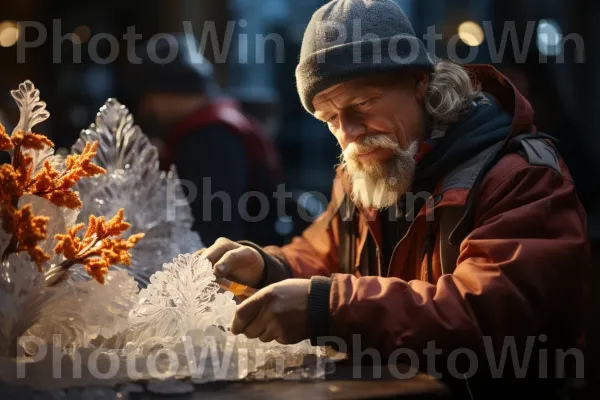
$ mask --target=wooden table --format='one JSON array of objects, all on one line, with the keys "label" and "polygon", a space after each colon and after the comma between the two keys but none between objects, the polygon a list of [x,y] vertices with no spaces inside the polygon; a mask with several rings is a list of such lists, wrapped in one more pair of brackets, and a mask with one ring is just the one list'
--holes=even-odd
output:
[{"label": "wooden table", "polygon": [[[152,391],[149,382],[133,385],[137,390],[128,393],[123,387],[115,389],[109,387],[75,388],[65,390],[37,391],[28,388],[3,386],[0,382],[0,399],[66,399],[85,398],[97,400],[114,400],[139,399],[149,400],[164,399],[184,399],[195,400],[216,399],[220,400],[239,399],[276,400],[349,399],[451,399],[448,389],[440,382],[423,373],[418,373],[409,379],[396,379],[391,375],[387,366],[381,367],[381,378],[373,378],[373,367],[367,366],[357,367],[362,378],[352,378],[358,375],[351,364],[338,363],[333,373],[320,380],[294,381],[282,379],[278,380],[248,380],[232,382],[214,382],[194,385],[187,393],[178,395],[168,394],[162,395]],[[399,365],[397,370],[404,375],[409,371],[407,366]]]},{"label": "wooden table", "polygon": [[[361,378],[353,378],[353,366],[348,363],[338,363],[334,372],[322,380],[304,381],[275,380],[265,381],[215,382],[198,385],[193,393],[177,397],[190,400],[211,399],[227,400],[232,399],[265,400],[269,399],[294,400],[335,399],[451,399],[450,393],[443,383],[425,374],[414,371],[416,376],[406,379],[398,379],[393,377],[386,365],[381,367],[381,378],[373,378],[373,367],[368,366],[358,367]],[[138,393],[131,398],[152,400],[166,397],[148,393]],[[400,364],[397,369],[400,373],[408,375],[409,367]]]}]

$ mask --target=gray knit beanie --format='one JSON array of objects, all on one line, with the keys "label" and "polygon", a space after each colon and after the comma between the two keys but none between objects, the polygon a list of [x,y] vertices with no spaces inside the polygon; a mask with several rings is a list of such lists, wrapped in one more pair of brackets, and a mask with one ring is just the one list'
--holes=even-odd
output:
[{"label": "gray knit beanie", "polygon": [[374,73],[386,72],[396,69],[410,67],[434,71],[434,64],[422,41],[417,38],[410,22],[401,8],[391,0],[332,0],[314,13],[306,29],[302,44],[299,64],[296,70],[297,87],[303,105],[311,113],[315,112],[312,102],[315,95],[326,88],[345,81]]}]

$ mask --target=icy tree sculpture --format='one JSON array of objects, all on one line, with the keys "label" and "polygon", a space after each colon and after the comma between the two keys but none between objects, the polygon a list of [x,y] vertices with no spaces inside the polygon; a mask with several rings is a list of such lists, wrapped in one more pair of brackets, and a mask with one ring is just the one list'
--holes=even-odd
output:
[{"label": "icy tree sculpture", "polygon": [[[219,379],[240,379],[249,372],[248,361],[252,358],[254,368],[265,363],[265,354],[254,356],[249,351],[264,347],[267,354],[286,357],[316,352],[307,341],[293,346],[262,344],[257,340],[233,335],[229,330],[236,308],[232,293],[223,291],[215,281],[210,262],[204,257],[192,253],[203,247],[198,235],[191,231],[192,217],[174,168],[168,174],[159,170],[157,150],[134,124],[129,111],[115,100],[108,100],[98,113],[94,124],[84,131],[66,158],[54,154],[53,144],[47,137],[30,132],[34,125],[47,119],[49,115],[33,84],[27,81],[12,93],[20,108],[22,118],[10,137],[0,124],[0,150],[10,151],[11,162],[0,167],[0,381],[9,381],[21,362],[36,371],[27,382],[20,380],[19,384],[66,386],[99,383],[88,374],[89,381],[50,383],[55,361],[52,357],[33,362],[30,357],[37,352],[37,345],[18,338],[27,336],[60,349],[81,353],[81,357],[93,357],[93,349],[117,357],[124,366],[132,356],[142,364],[162,350],[169,350],[182,360],[174,374],[191,378],[197,382]],[[233,351],[223,376],[208,363],[204,373],[197,375],[188,358],[202,359],[208,348],[216,347],[222,357],[230,344],[245,351]],[[126,382],[131,378],[120,369],[113,382]],[[149,370],[141,371],[144,379],[153,377]],[[139,291],[138,282],[147,287]]]},{"label": "icy tree sculpture", "polygon": [[99,145],[94,161],[98,165],[107,170],[107,174],[95,177],[89,180],[79,182],[77,188],[80,192],[84,204],[79,217],[80,221],[85,220],[90,214],[109,215],[122,207],[130,217],[131,232],[145,232],[145,239],[132,252],[132,265],[128,270],[142,286],[146,286],[151,275],[160,269],[163,263],[169,262],[178,255],[184,253],[191,253],[203,247],[199,235],[191,230],[193,219],[190,209],[173,166],[168,173],[159,169],[158,150],[140,130],[127,108],[114,99],[109,99],[99,111],[93,124],[87,129],[82,131],[80,137],[72,148],[72,153],[80,154],[88,142],[98,141]]},{"label": "icy tree sculpture", "polygon": [[[279,359],[286,367],[297,365],[305,354],[317,354],[317,349],[311,346],[309,340],[293,345],[281,345],[274,341],[270,343],[262,343],[256,339],[248,339],[244,336],[235,336],[229,330],[236,311],[236,303],[231,292],[223,292],[215,281],[211,263],[205,257],[195,254],[185,254],[179,256],[153,275],[147,288],[140,291],[137,305],[132,308],[129,318],[129,328],[103,343],[103,347],[118,349],[120,357],[127,357],[133,354],[150,355],[156,349],[171,350],[182,360],[179,364],[178,376],[191,376],[195,381],[202,382],[218,379],[240,379],[253,370],[270,360]],[[216,350],[219,354],[217,371],[206,358],[207,349]],[[202,375],[195,376],[194,370],[188,361],[192,360],[204,360]]]},{"label": "icy tree sculpture", "polygon": [[[119,291],[109,284],[101,286],[108,274],[109,267],[114,264],[129,265],[131,257],[129,250],[143,237],[143,233],[135,234],[126,239],[121,236],[131,226],[125,222],[122,208],[109,220],[91,215],[84,236],[80,231],[85,227],[84,223],[73,225],[82,202],[73,187],[79,180],[105,173],[104,169],[90,162],[95,154],[97,143],[87,143],[79,155],[71,155],[66,158],[54,155],[53,144],[47,137],[31,132],[32,128],[49,117],[45,103],[40,100],[39,92],[30,81],[26,81],[11,93],[20,108],[20,120],[10,137],[0,124],[0,150],[10,152],[12,163],[0,165],[0,257],[0,356],[14,355],[17,350],[17,341],[20,336],[42,324],[44,329],[37,330],[46,341],[50,332],[64,333],[75,313],[87,321],[77,326],[78,334],[64,334],[68,346],[85,346],[89,337],[96,337],[106,327],[91,322],[95,319],[105,320],[114,308],[113,301],[126,303],[119,297],[131,295],[131,278],[114,277],[120,282]],[[73,265],[83,265],[87,274],[96,280],[85,284],[66,284],[70,279]],[[111,320],[116,333],[119,327],[117,320],[126,321],[126,312]],[[89,294],[93,283],[96,297],[92,305]]]},{"label": "icy tree sculpture", "polygon": [[228,330],[236,309],[236,305],[231,292],[219,293],[220,287],[215,281],[212,266],[206,258],[190,254],[179,256],[151,277],[151,284],[146,289],[142,289],[139,295],[139,304],[131,314],[130,321],[132,329],[137,332],[136,342],[140,343],[153,337],[162,338],[169,337],[178,338],[195,329],[205,329],[209,326],[216,326]]}]

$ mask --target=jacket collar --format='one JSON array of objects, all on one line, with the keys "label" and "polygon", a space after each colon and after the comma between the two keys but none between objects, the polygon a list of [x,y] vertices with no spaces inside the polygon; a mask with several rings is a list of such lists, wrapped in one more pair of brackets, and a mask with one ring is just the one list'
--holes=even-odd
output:
[{"label": "jacket collar", "polygon": [[511,132],[509,138],[520,133],[527,132],[535,132],[534,119],[534,110],[529,102],[504,75],[491,65],[466,65],[464,67],[471,76],[474,84],[479,84],[484,92],[491,94],[498,102],[500,106],[504,111],[513,116],[513,122]]}]

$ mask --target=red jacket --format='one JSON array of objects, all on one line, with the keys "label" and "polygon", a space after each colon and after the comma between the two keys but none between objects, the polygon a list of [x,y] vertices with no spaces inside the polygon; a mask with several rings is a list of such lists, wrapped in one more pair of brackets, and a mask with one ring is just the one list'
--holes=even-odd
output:
[{"label": "red jacket", "polygon": [[[396,248],[389,266],[383,266],[380,276],[362,276],[339,273],[339,207],[342,197],[350,192],[347,177],[340,170],[334,183],[331,202],[326,212],[299,237],[283,248],[271,247],[264,249],[273,263],[285,264],[296,278],[310,278],[316,275],[331,277],[329,300],[329,335],[340,337],[350,346],[353,334],[361,334],[362,347],[374,347],[386,355],[399,348],[422,350],[430,340],[447,355],[450,350],[464,346],[482,355],[485,350],[484,337],[489,336],[495,354],[501,353],[506,336],[514,336],[520,344],[528,336],[547,334],[550,345],[560,348],[575,346],[581,333],[585,278],[588,254],[584,211],[577,197],[573,182],[563,161],[558,161],[562,174],[548,167],[531,165],[521,154],[512,153],[502,157],[483,178],[474,205],[475,216],[472,230],[460,245],[460,252],[453,272],[443,275],[441,269],[439,220],[434,222],[437,229],[432,261],[432,277],[428,276],[426,261],[421,253],[427,233],[426,208],[421,210],[404,238]],[[496,98],[504,111],[514,116],[510,136],[534,131],[532,107],[507,79],[490,66],[466,67],[483,90]],[[372,235],[379,249],[382,242],[380,216],[375,210],[359,210],[356,261],[357,266],[368,235]],[[432,197],[441,199],[435,206],[436,215],[465,204],[469,190],[451,189],[441,193],[441,181]]]}]

